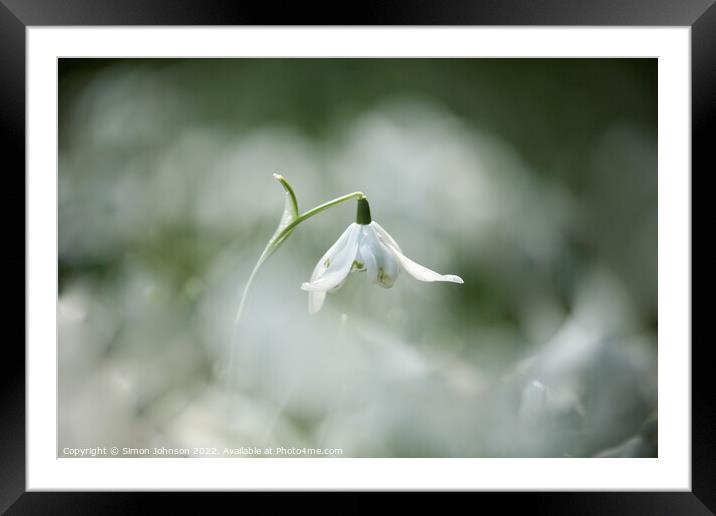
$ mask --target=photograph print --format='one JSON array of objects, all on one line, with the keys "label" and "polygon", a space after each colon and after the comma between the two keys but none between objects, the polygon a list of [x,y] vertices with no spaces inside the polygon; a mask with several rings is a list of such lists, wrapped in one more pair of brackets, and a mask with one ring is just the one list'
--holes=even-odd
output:
[{"label": "photograph print", "polygon": [[286,458],[545,457],[658,457],[657,341],[657,59],[607,58],[551,59],[358,58],[124,59],[58,59],[58,457]]}]

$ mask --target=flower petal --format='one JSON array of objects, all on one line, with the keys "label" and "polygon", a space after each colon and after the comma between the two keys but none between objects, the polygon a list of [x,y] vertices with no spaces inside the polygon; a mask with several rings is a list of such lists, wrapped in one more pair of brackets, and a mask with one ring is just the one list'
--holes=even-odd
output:
[{"label": "flower petal", "polygon": [[370,225],[373,227],[376,233],[385,244],[389,245],[398,250],[398,252],[402,252],[400,247],[390,234],[375,221],[372,221]]},{"label": "flower petal", "polygon": [[308,309],[310,314],[313,314],[319,311],[322,307],[324,303],[326,295],[326,292],[321,291],[319,292],[308,292]]},{"label": "flower petal", "polygon": [[360,245],[357,259],[363,263],[370,280],[376,283],[378,282],[378,269],[373,241],[375,241],[375,237],[369,229],[364,226],[363,228],[363,236]]},{"label": "flower petal", "polygon": [[[309,291],[321,291],[325,292],[332,289],[340,284],[346,277],[350,271],[357,253],[361,233],[359,224],[353,223],[347,230],[348,236],[344,243],[331,248],[335,251],[332,255],[328,257],[329,261],[325,269],[321,273],[321,268],[317,266],[318,270],[318,275],[309,282],[303,283],[301,289]],[[324,263],[323,259],[319,264]]]},{"label": "flower petal", "polygon": [[461,284],[465,282],[458,275],[443,275],[427,268],[413,261],[404,255],[392,245],[386,243],[386,247],[390,250],[397,259],[403,268],[412,276],[418,280],[426,282],[433,282],[437,281],[452,282]]},{"label": "flower petal", "polygon": [[399,273],[400,267],[392,251],[388,249],[379,236],[375,227],[370,225],[364,226],[364,235],[361,241],[359,252],[359,256],[366,257],[365,262],[372,261],[368,270],[370,278],[373,282],[385,288],[390,288],[394,283]]},{"label": "flower petal", "polygon": [[378,260],[378,284],[385,288],[391,288],[399,275],[400,267],[393,251],[391,251],[389,247],[382,242],[379,242],[381,253],[380,258]]},{"label": "flower petal", "polygon": [[310,277],[310,281],[313,281],[323,274],[328,267],[328,264],[333,261],[335,255],[342,246],[344,246],[349,236],[352,229],[352,225],[349,225],[334,244],[330,247],[317,263]]}]

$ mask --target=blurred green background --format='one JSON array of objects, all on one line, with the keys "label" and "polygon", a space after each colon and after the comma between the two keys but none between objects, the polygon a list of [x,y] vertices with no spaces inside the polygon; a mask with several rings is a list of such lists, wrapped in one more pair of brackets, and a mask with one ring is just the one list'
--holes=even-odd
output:
[{"label": "blurred green background", "polygon": [[[344,457],[524,457],[657,456],[657,60],[647,59],[59,59],[59,447],[113,446],[341,448]],[[306,293],[299,289],[322,254],[354,219],[355,203],[341,205],[301,225],[258,274],[237,332],[231,326],[243,285],[282,213],[283,191],[270,174],[281,173],[294,185],[302,211],[356,189],[369,195],[374,219],[390,232],[410,258],[437,271],[461,275],[465,285],[419,283],[403,272],[391,290],[378,288],[357,272],[313,317],[307,313]],[[237,360],[229,368],[231,346]]]}]

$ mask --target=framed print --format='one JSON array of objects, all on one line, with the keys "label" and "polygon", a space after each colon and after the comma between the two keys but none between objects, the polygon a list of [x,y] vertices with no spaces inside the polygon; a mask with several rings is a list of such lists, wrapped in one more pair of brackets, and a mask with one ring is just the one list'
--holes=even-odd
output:
[{"label": "framed print", "polygon": [[[631,2],[616,10],[550,1],[540,8],[519,1],[489,8],[461,3],[444,10],[427,4],[409,14],[390,2],[351,21],[328,17],[320,26],[298,15],[292,20],[183,3],[137,8],[69,3],[61,11],[40,1],[0,5],[3,134],[13,178],[25,172],[25,337],[7,363],[2,449],[2,508],[20,513],[99,498],[60,491],[153,491],[354,490],[529,491],[547,514],[581,511],[708,514],[713,508],[713,411],[705,374],[704,345],[691,338],[691,170],[709,166],[707,130],[713,125],[716,9],[707,2],[656,6]],[[132,496],[112,495],[133,510]]]}]

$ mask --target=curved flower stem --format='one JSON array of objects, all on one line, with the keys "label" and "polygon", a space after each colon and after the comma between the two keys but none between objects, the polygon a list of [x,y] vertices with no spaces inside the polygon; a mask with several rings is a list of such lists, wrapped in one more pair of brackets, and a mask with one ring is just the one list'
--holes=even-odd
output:
[{"label": "curved flower stem", "polygon": [[[234,341],[235,343],[239,324],[249,291],[255,277],[263,264],[281,245],[299,224],[332,207],[353,199],[366,199],[365,193],[359,191],[353,192],[339,197],[315,207],[299,215],[296,196],[292,187],[283,176],[274,173],[274,177],[280,182],[286,192],[286,201],[283,215],[276,231],[267,244],[255,265],[244,287],[237,310],[234,322]],[[230,352],[229,367],[229,379],[233,368],[235,349],[236,345],[232,343]]]},{"label": "curved flower stem", "polygon": [[332,207],[352,199],[363,199],[367,198],[363,192],[357,191],[337,198],[313,208],[298,217],[285,228],[279,237],[277,245],[283,242],[283,241],[298,224]]},{"label": "curved flower stem", "polygon": [[264,251],[255,265],[243,290],[242,294],[235,318],[235,324],[237,325],[239,323],[250,287],[257,273],[261,266],[269,256],[268,246]]}]

